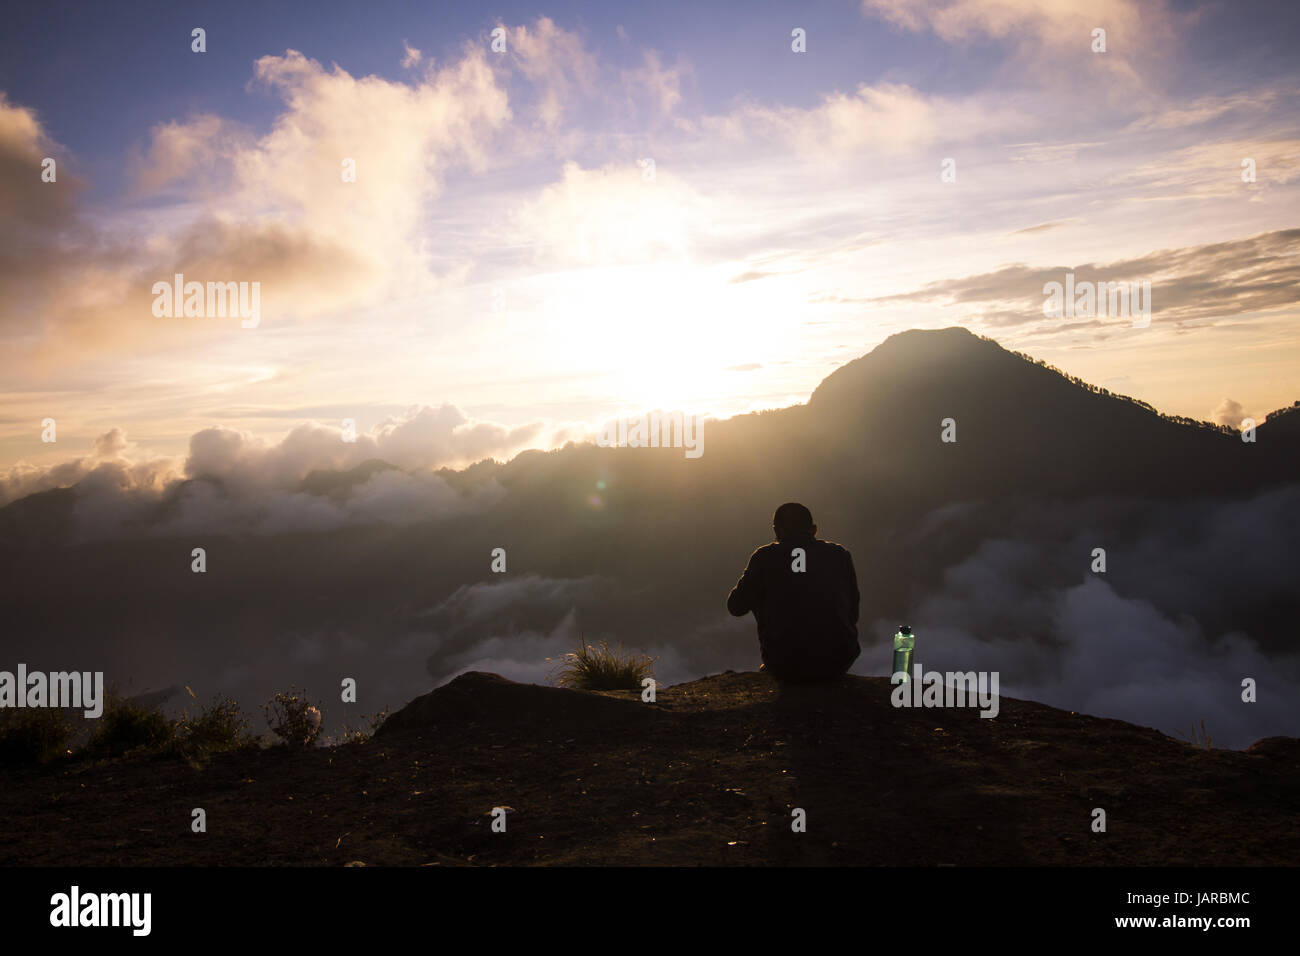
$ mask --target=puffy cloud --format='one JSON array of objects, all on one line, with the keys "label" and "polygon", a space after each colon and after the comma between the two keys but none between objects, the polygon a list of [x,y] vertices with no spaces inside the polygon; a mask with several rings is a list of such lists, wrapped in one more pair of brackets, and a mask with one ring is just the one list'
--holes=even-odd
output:
[{"label": "puffy cloud", "polygon": [[174,458],[156,457],[133,461],[124,454],[131,446],[121,428],[114,428],[94,439],[90,454],[50,466],[38,466],[20,461],[0,476],[0,505],[43,491],[74,486],[84,482],[88,490],[108,488],[155,494],[178,476],[181,461]]},{"label": "puffy cloud", "polygon": [[[0,91],[0,219],[6,224],[0,247],[0,281],[5,289],[0,301],[0,332],[12,354],[59,322],[60,314],[87,309],[104,302],[104,292],[118,280],[114,273],[122,264],[122,256],[113,249],[99,249],[98,233],[78,215],[77,199],[85,185],[72,175],[73,156],[52,139],[33,110],[14,104]],[[42,181],[42,164],[45,157],[55,160],[55,182]]]},{"label": "puffy cloud", "polygon": [[128,446],[124,432],[116,427],[95,439],[93,446],[94,456],[100,458],[118,458]]},{"label": "puffy cloud", "polygon": [[188,477],[217,479],[226,485],[237,484],[251,487],[288,488],[301,481],[311,471],[318,468],[339,469],[364,460],[365,451],[373,448],[373,444],[359,448],[342,441],[341,429],[311,423],[295,426],[280,442],[272,443],[259,439],[247,432],[222,426],[206,428],[191,437],[189,455],[185,463],[185,472]]},{"label": "puffy cloud", "polygon": [[529,572],[517,578],[477,583],[460,587],[434,606],[416,616],[422,625],[433,629],[443,636],[454,639],[464,635],[474,639],[482,638],[482,629],[510,627],[509,620],[535,620],[540,617],[561,617],[581,601],[609,591],[610,583],[596,576],[568,579],[550,578]]},{"label": "puffy cloud", "polygon": [[1247,417],[1245,410],[1240,403],[1226,396],[1211,414],[1209,420],[1219,424],[1228,425],[1234,428],[1239,428],[1243,419]]},{"label": "puffy cloud", "polygon": [[377,455],[402,467],[418,467],[422,465],[468,463],[490,455],[517,451],[534,442],[543,429],[539,422],[512,427],[486,422],[471,422],[456,406],[444,405],[437,408],[426,406],[413,408],[401,419],[387,418],[375,428],[373,438]]},{"label": "puffy cloud", "polygon": [[[1264,736],[1294,733],[1294,701],[1300,693],[1300,658],[1277,635],[1242,633],[1235,616],[1243,607],[1287,609],[1293,592],[1293,530],[1300,515],[1300,485],[1291,484],[1244,499],[1154,501],[1105,499],[1084,502],[1016,505],[1005,515],[986,505],[949,506],[922,523],[912,540],[921,554],[958,529],[1001,527],[944,570],[940,582],[921,593],[913,618],[918,640],[915,662],[937,671],[998,670],[1003,694],[1185,734],[1202,718],[1218,744],[1241,748]],[[885,641],[897,622],[877,619],[863,632],[875,635],[877,652],[865,651],[854,672],[886,675],[890,665]],[[1262,683],[1265,674],[1274,691],[1248,707],[1241,702],[1241,679],[1251,676]],[[1090,572],[1090,549],[1103,544],[1112,561],[1105,575]]]},{"label": "puffy cloud", "polygon": [[[433,607],[417,613],[411,625],[428,634],[433,651],[425,662],[427,671],[438,684],[468,670],[487,670],[516,680],[543,682],[555,671],[563,654],[573,650],[580,636],[591,644],[607,638],[598,621],[616,619],[629,598],[626,586],[597,574],[576,578],[550,578],[530,572],[516,578],[461,586]],[[660,681],[695,676],[690,666],[680,666],[679,651],[625,625],[610,643],[655,657],[671,656],[672,667],[655,667]],[[708,647],[703,653],[707,656],[717,648]],[[699,650],[693,647],[687,653],[692,656]]]},{"label": "puffy cloud", "polygon": [[136,160],[135,176],[138,188],[147,193],[156,191],[171,183],[193,177],[197,172],[214,173],[213,165],[221,156],[229,154],[228,141],[236,134],[228,122],[213,114],[199,114],[185,121],[172,120],[155,126],[151,132],[151,140],[146,154]]},{"label": "puffy cloud", "polygon": [[[531,445],[544,432],[542,423],[509,426],[471,419],[452,405],[438,407],[414,406],[402,417],[389,417],[348,443],[340,427],[308,422],[296,426],[277,441],[269,441],[242,430],[220,426],[208,427],[191,436],[187,458],[130,457],[141,453],[118,427],[94,439],[91,455],[42,468],[20,462],[0,478],[0,503],[7,503],[39,491],[76,486],[80,534],[89,538],[125,533],[127,522],[151,522],[150,534],[207,529],[240,529],[268,534],[294,530],[323,530],[354,525],[403,522],[466,512],[491,503],[501,491],[493,485],[467,498],[430,470],[446,466],[461,466],[490,457],[507,458]],[[376,459],[395,467],[349,475],[322,488],[307,488],[304,483],[314,472],[343,473]],[[161,512],[148,510],[168,500],[172,503]]]},{"label": "puffy cloud", "polygon": [[513,221],[516,237],[532,245],[540,261],[578,266],[638,263],[656,259],[680,259],[688,253],[692,239],[708,232],[713,204],[670,171],[656,168],[653,182],[645,179],[645,168],[630,162],[586,170],[573,161],[565,164],[561,180],[544,188],[535,199],[520,209]]},{"label": "puffy cloud", "polygon": [[860,85],[854,93],[834,92],[823,96],[821,103],[811,108],[762,106],[750,102],[725,115],[707,118],[703,127],[727,139],[766,143],[787,143],[795,150],[824,164],[874,155],[905,155],[941,142],[968,142],[1009,132],[1027,122],[1014,107],[972,98],[961,100],[926,94],[905,84],[885,83]]},{"label": "puffy cloud", "polygon": [[[207,112],[157,123],[134,163],[135,188],[170,200],[113,217],[113,229],[99,232],[79,215],[68,155],[50,140],[35,112],[0,99],[0,211],[23,228],[23,242],[0,246],[0,275],[8,280],[0,324],[31,357],[49,365],[104,350],[184,347],[194,339],[193,323],[158,320],[152,313],[152,284],[180,273],[190,280],[258,282],[266,325],[308,320],[342,321],[350,311],[394,300],[418,300],[462,279],[470,264],[443,258],[443,272],[432,267],[427,213],[457,168],[478,172],[519,155],[518,144],[566,139],[559,123],[580,97],[600,95],[598,62],[579,36],[544,18],[509,29],[508,56],[497,57],[484,42],[465,42],[458,55],[436,64],[405,43],[403,64],[417,74],[407,81],[354,75],[337,66],[327,67],[294,49],[257,59],[249,86],[268,89],[284,104],[268,132],[261,133]],[[61,161],[58,184],[39,182],[39,161],[48,154]],[[645,75],[659,85],[655,96],[670,98],[671,71],[660,69]],[[513,95],[533,125],[514,123]],[[355,182],[343,182],[343,161],[355,163]]]},{"label": "puffy cloud", "polygon": [[[55,233],[72,223],[75,213],[75,196],[85,186],[70,175],[68,152],[48,135],[34,110],[11,103],[4,92],[0,90],[0,217],[15,234],[33,230],[43,234]],[[41,181],[42,163],[46,157],[56,160],[57,182],[49,183]],[[10,251],[10,243],[1,247],[7,255]]]},{"label": "puffy cloud", "polygon": [[[57,185],[39,182],[39,158],[54,149],[33,113],[0,100],[0,172],[0,207],[25,226],[24,243],[5,243],[0,269],[26,279],[1,305],[0,321],[31,337],[36,331],[31,316],[40,316],[39,338],[48,353],[65,353],[129,341],[137,345],[146,329],[152,344],[167,346],[184,334],[180,323],[160,323],[152,314],[152,283],[182,272],[190,280],[259,282],[263,313],[278,320],[339,314],[396,285],[406,292],[434,287],[419,235],[426,204],[437,197],[448,172],[457,165],[484,168],[491,139],[510,117],[507,95],[480,46],[467,46],[459,60],[439,69],[430,66],[414,84],[352,75],[337,67],[331,70],[293,50],[256,61],[253,80],[279,94],[285,106],[268,133],[258,138],[212,114],[158,124],[136,170],[137,187],[151,192],[173,185],[186,188],[187,204],[124,225],[110,236],[71,226],[77,220],[74,180],[61,174]],[[356,182],[343,182],[343,161],[355,161]]]},{"label": "puffy cloud", "polygon": [[343,441],[342,428],[310,422],[293,427],[279,442],[267,442],[244,431],[221,426],[207,428],[192,436],[184,473],[191,478],[216,478],[224,483],[263,488],[293,488],[313,471],[346,469],[377,458],[402,469],[413,470],[466,464],[492,456],[509,456],[530,444],[543,430],[540,422],[512,427],[470,419],[453,405],[412,407],[403,416],[386,418],[369,433],[357,435],[354,442]]},{"label": "puffy cloud", "polygon": [[[319,532],[382,524],[403,524],[477,512],[498,500],[503,491],[497,485],[469,494],[459,492],[438,475],[387,470],[342,488],[337,494],[324,495],[274,488],[257,491],[204,481],[180,485],[165,520],[148,528],[149,533],[167,536],[195,532],[249,533],[268,536],[301,532]],[[87,524],[86,537],[99,537],[122,533],[121,522],[100,527]]]}]

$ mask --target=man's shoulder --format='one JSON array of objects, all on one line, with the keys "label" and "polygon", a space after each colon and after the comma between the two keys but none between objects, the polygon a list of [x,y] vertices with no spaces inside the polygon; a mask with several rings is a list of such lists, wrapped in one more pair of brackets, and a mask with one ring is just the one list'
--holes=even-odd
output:
[{"label": "man's shoulder", "polygon": [[836,553],[845,557],[852,557],[847,548],[835,542],[829,541],[822,539],[816,539],[818,545],[822,546],[825,550]]},{"label": "man's shoulder", "polygon": [[791,549],[799,547],[819,549],[825,552],[832,552],[845,557],[851,557],[850,552],[840,544],[822,539],[816,538],[794,538],[784,541],[775,541],[758,548],[751,554],[750,560],[781,559],[788,558]]}]

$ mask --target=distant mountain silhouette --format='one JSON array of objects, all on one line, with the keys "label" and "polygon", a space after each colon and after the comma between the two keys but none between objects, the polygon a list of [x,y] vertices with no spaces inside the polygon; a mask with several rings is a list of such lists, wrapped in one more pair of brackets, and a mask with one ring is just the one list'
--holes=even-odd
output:
[{"label": "distant mountain silhouette", "polygon": [[[1141,402],[1093,388],[958,327],[932,332],[910,330],[891,337],[870,353],[834,371],[814,392],[807,405],[822,430],[855,435],[866,459],[878,458],[880,449],[889,449],[884,476],[907,482],[910,495],[929,501],[974,494],[1098,495],[1112,493],[1175,495],[1242,490],[1298,477],[1297,448],[1277,440],[1283,417],[1300,423],[1300,415],[1286,415],[1260,428],[1256,444],[1246,444],[1230,429],[1170,420]],[[952,417],[957,423],[957,443],[944,447],[936,441],[940,420]]]},{"label": "distant mountain silhouette", "polygon": [[[525,452],[506,464],[484,462],[462,472],[438,472],[462,490],[495,478],[513,494],[514,510],[527,510],[544,497],[546,504],[587,513],[586,477],[593,465],[619,479],[609,497],[658,495],[679,501],[682,492],[704,504],[731,499],[738,479],[775,490],[800,484],[814,501],[836,491],[885,500],[914,512],[972,496],[1093,496],[1116,493],[1170,496],[1248,491],[1300,478],[1300,407],[1281,409],[1259,425],[1257,442],[1246,444],[1231,429],[1164,416],[1144,403],[1092,387],[960,328],[912,330],[892,335],[871,352],[831,372],[805,404],[708,424],[704,457],[683,463],[681,450],[571,447],[551,452]],[[55,541],[66,535],[76,488],[37,493],[0,509],[0,530],[6,539]],[[338,495],[395,466],[374,458],[344,472],[312,471],[296,489],[317,496]],[[940,443],[940,421],[955,420],[957,442]],[[159,504],[159,518],[189,482],[181,482]]]}]

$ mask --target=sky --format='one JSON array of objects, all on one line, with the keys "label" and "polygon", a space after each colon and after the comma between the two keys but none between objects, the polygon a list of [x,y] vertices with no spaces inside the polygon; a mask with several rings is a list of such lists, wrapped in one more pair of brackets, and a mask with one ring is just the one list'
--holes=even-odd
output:
[{"label": "sky", "polygon": [[[9,11],[0,50],[0,503],[76,480],[98,461],[128,462],[142,483],[196,472],[213,447],[277,450],[300,470],[356,464],[360,453],[337,441],[347,419],[402,468],[452,466],[590,438],[605,419],[660,408],[719,417],[802,402],[830,371],[901,330],[960,325],[1165,412],[1235,425],[1300,399],[1300,68],[1294,55],[1300,12],[1295,4],[1032,0],[873,0],[803,3],[360,4],[323,1],[310,7],[256,3],[46,5]],[[1044,283],[1078,280],[1151,284],[1149,326],[1121,316],[1047,317]],[[184,281],[257,283],[258,318],[159,313],[156,285]]]}]

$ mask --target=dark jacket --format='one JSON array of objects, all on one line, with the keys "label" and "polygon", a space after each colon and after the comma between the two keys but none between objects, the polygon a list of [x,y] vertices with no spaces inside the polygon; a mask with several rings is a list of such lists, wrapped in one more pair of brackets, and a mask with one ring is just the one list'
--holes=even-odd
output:
[{"label": "dark jacket", "polygon": [[[736,617],[754,611],[763,662],[770,671],[817,675],[826,672],[844,673],[860,653],[857,629],[861,598],[851,554],[839,545],[807,535],[793,537],[763,546],[751,554],[747,567],[727,599],[728,611]],[[795,548],[805,549],[804,571],[793,570]]]}]

